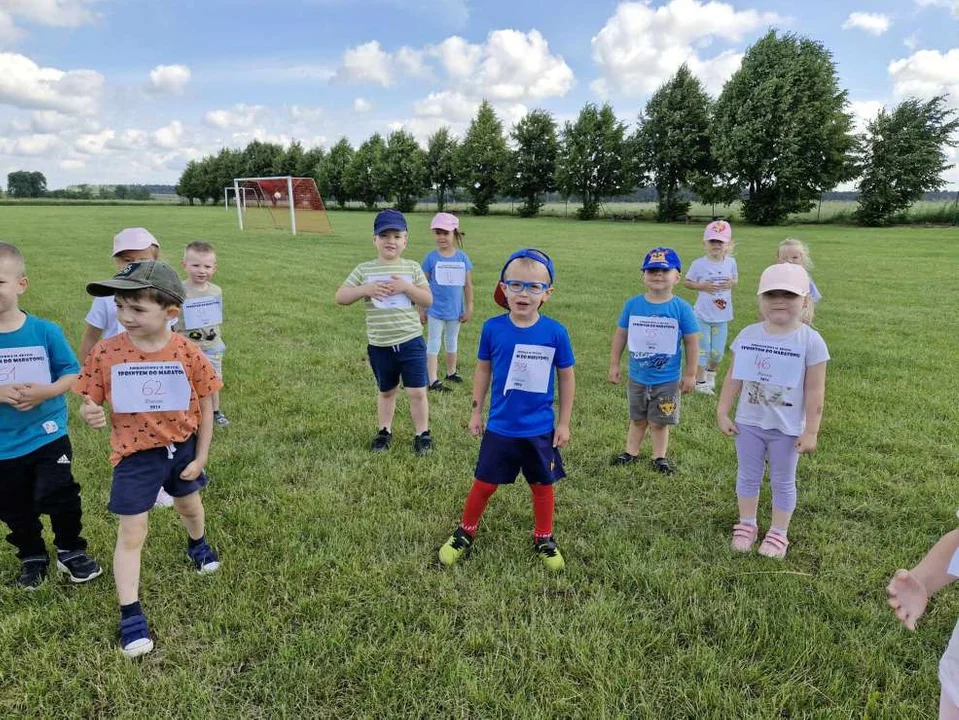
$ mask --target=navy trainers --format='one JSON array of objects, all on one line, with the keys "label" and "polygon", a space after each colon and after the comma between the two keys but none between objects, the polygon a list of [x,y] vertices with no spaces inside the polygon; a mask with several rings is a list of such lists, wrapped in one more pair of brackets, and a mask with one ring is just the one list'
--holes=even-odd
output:
[{"label": "navy trainers", "polygon": [[131,659],[151,652],[154,648],[154,643],[151,637],[145,616],[140,614],[121,620],[119,625],[120,643],[121,651],[124,656]]},{"label": "navy trainers", "polygon": [[103,572],[101,566],[83,551],[58,551],[57,560],[57,567],[59,571],[68,575],[72,583],[84,583],[99,577]]},{"label": "navy trainers", "polygon": [[45,556],[23,558],[21,575],[17,579],[16,584],[19,588],[31,592],[39,589],[46,579],[49,559]]},{"label": "navy trainers", "polygon": [[193,547],[188,547],[187,553],[199,574],[208,574],[216,571],[220,568],[220,563],[216,554],[204,539],[202,542]]}]

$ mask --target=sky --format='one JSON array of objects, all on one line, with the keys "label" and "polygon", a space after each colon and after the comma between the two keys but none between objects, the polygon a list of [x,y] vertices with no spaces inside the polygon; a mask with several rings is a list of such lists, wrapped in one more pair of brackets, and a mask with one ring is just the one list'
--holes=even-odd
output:
[{"label": "sky", "polygon": [[[252,139],[328,147],[345,135],[355,147],[373,133],[406,128],[424,145],[429,134],[445,124],[462,137],[482,98],[490,99],[507,129],[530,109],[548,109],[560,123],[574,118],[585,102],[610,102],[620,118],[633,126],[648,97],[685,61],[714,97],[739,66],[745,50],[771,27],[816,39],[832,52],[859,125],[908,96],[926,98],[948,92],[950,106],[959,110],[959,0],[782,0],[655,0],[617,3],[604,0],[59,0],[0,0],[0,185],[12,170],[40,170],[52,189],[80,183],[175,183],[186,163],[225,147],[243,147]],[[951,188],[959,189],[959,168],[946,174]]]}]

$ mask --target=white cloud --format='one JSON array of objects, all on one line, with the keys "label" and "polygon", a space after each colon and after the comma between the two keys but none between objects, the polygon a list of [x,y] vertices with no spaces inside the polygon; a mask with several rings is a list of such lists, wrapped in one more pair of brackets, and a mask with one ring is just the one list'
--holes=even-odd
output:
[{"label": "white cloud", "polygon": [[898,97],[914,96],[925,99],[944,93],[949,95],[948,101],[952,107],[959,108],[959,47],[950,50],[943,54],[936,50],[921,50],[906,58],[893,61],[888,65],[888,73],[893,83],[894,94]]},{"label": "white cloud", "polygon": [[50,109],[73,115],[92,115],[97,109],[104,80],[103,76],[93,70],[79,70],[65,71],[53,68],[43,68],[27,57],[16,53],[0,53],[0,104],[10,104],[21,108],[38,109]]},{"label": "white cloud", "polygon": [[65,159],[60,161],[59,166],[62,170],[72,171],[85,169],[86,165],[84,161],[76,159]]},{"label": "white cloud", "polygon": [[424,99],[414,102],[414,111],[417,116],[422,117],[440,118],[455,123],[468,122],[475,114],[480,104],[480,100],[469,98],[457,91],[444,91],[439,93],[432,93]]},{"label": "white cloud", "polygon": [[919,42],[919,38],[918,33],[913,33],[907,37],[903,40],[903,44],[911,51],[915,50]]},{"label": "white cloud", "polygon": [[392,62],[392,56],[382,49],[378,41],[373,41],[345,50],[342,61],[332,80],[336,82],[353,83],[361,83],[366,82],[378,84],[386,87],[392,85],[393,79],[391,70]]},{"label": "white cloud", "polygon": [[34,111],[31,115],[30,125],[33,130],[38,133],[49,133],[60,132],[75,126],[76,119],[53,110]]},{"label": "white cloud", "polygon": [[888,15],[879,13],[853,12],[847,18],[841,27],[844,29],[859,29],[874,35],[878,36],[887,32],[892,23]]},{"label": "white cloud", "polygon": [[851,101],[847,109],[853,116],[853,132],[857,134],[865,132],[867,123],[875,118],[884,106],[883,102],[875,100],[867,100],[863,101]]},{"label": "white cloud", "polygon": [[729,42],[741,42],[747,34],[773,24],[782,23],[786,20],[775,13],[752,10],[737,11],[732,5],[718,1],[673,0],[659,7],[653,7],[644,2],[622,2],[592,41],[592,56],[603,76],[591,85],[600,96],[615,91],[631,96],[650,94],[673,75],[682,63],[686,62],[695,73],[709,79],[708,90],[717,93],[721,85],[738,66],[737,53],[724,52],[710,59],[701,59],[697,51],[716,38]]},{"label": "white cloud", "polygon": [[46,155],[61,144],[58,136],[53,134],[31,134],[13,138],[0,138],[0,154],[13,155],[36,156]]},{"label": "white cloud", "polygon": [[312,123],[320,121],[325,114],[324,108],[303,106],[297,105],[292,105],[287,107],[287,112],[291,120],[298,122]]},{"label": "white cloud", "polygon": [[916,4],[921,7],[939,7],[950,8],[953,16],[959,19],[959,0],[915,0]]},{"label": "white cloud", "polygon": [[185,65],[178,64],[176,65],[158,65],[150,72],[147,87],[148,92],[155,94],[169,94],[174,95],[182,93],[186,85],[191,80],[191,70]]},{"label": "white cloud", "polygon": [[213,110],[206,113],[204,117],[205,122],[210,126],[222,129],[250,127],[258,123],[262,117],[268,113],[267,107],[259,105],[236,104],[231,110]]},{"label": "white cloud", "polygon": [[26,34],[16,23],[17,18],[31,23],[57,27],[75,27],[92,22],[98,17],[90,8],[98,0],[0,0],[0,47],[14,45]]},{"label": "white cloud", "polygon": [[182,144],[184,125],[178,120],[174,120],[169,124],[159,129],[153,133],[152,139],[157,148],[172,150],[178,149]]},{"label": "white cloud", "polygon": [[361,97],[354,98],[353,107],[354,111],[359,113],[363,113],[367,112],[372,109],[372,103],[369,101]]},{"label": "white cloud", "polygon": [[430,54],[438,58],[442,64],[451,80],[456,81],[466,80],[473,75],[483,53],[483,46],[471,44],[459,36],[451,36],[430,49]]},{"label": "white cloud", "polygon": [[106,129],[101,131],[93,133],[83,133],[77,136],[73,146],[75,151],[87,155],[98,155],[105,152],[107,143],[114,138],[116,134],[114,130],[110,129]]},{"label": "white cloud", "polygon": [[24,35],[23,31],[15,25],[13,17],[8,13],[0,9],[0,47],[7,47],[15,45]]}]

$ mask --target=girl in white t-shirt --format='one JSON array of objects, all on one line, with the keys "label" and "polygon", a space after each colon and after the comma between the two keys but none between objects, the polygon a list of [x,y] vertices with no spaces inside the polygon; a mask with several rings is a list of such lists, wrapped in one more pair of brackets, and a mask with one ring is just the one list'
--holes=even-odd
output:
[{"label": "girl in white t-shirt", "polygon": [[[826,366],[829,356],[826,345],[819,333],[801,321],[803,304],[809,289],[809,276],[799,264],[777,264],[766,269],[761,276],[758,294],[763,322],[750,325],[742,330],[731,347],[733,359],[723,385],[717,408],[717,419],[721,432],[734,437],[738,460],[737,495],[740,521],[734,525],[731,545],[733,550],[748,553],[758,537],[757,514],[758,500],[767,458],[772,492],[772,515],[770,528],[759,548],[759,554],[769,557],[784,558],[788,547],[787,531],[796,503],[795,476],[799,455],[815,451],[823,410]],[[738,397],[735,422],[729,419],[729,412]]]},{"label": "girl in white t-shirt", "polygon": [[[797,264],[803,267],[808,273],[812,271],[813,266],[808,245],[795,238],[787,238],[779,244],[777,252],[777,262]],[[806,324],[811,324],[814,316],[814,305],[823,299],[814,281],[810,276],[809,285],[809,291],[803,307],[802,322]]]}]

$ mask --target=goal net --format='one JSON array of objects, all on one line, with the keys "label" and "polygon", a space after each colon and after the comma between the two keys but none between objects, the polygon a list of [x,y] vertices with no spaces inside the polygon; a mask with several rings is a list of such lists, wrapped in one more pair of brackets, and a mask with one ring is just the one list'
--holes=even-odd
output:
[{"label": "goal net", "polygon": [[239,178],[234,180],[234,194],[237,200],[237,211],[240,228],[261,230],[278,229],[291,232],[332,233],[332,227],[324,204],[313,178],[283,177]]}]

